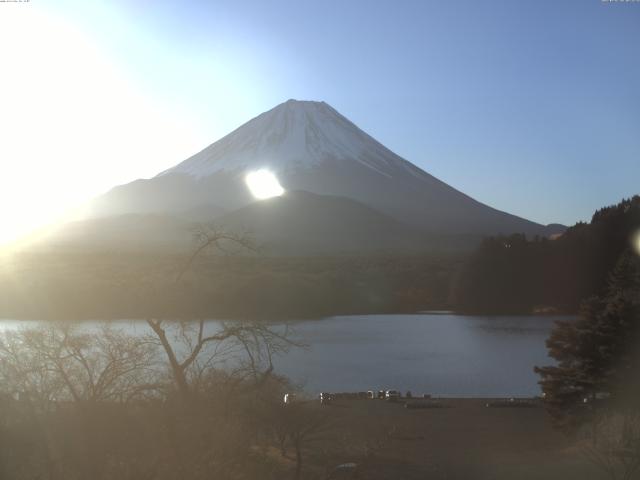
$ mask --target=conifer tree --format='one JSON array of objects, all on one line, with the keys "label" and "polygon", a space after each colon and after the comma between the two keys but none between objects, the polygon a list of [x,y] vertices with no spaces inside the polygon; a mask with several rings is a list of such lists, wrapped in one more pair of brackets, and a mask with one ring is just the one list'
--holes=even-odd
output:
[{"label": "conifer tree", "polygon": [[627,250],[620,258],[611,274],[604,294],[584,301],[578,320],[558,322],[547,342],[550,356],[557,360],[557,366],[536,367],[535,371],[542,377],[540,383],[545,396],[546,405],[557,426],[571,430],[590,420],[601,406],[619,409],[640,408],[640,399],[637,385],[640,381],[639,343],[640,323],[640,257]]}]

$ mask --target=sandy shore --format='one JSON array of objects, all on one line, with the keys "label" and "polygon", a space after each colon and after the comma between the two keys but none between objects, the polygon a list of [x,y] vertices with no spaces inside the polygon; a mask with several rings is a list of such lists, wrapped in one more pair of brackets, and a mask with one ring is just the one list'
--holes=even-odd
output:
[{"label": "sandy shore", "polygon": [[355,462],[359,464],[359,478],[376,479],[576,479],[586,480],[604,478],[584,457],[573,441],[553,429],[549,417],[540,405],[530,408],[486,408],[488,399],[445,399],[438,399],[444,408],[412,409],[404,408],[403,402],[391,403],[381,400],[341,400],[323,408],[331,419],[332,433],[309,450],[310,460],[325,442],[343,441],[349,445],[350,458],[334,458],[335,462]]}]

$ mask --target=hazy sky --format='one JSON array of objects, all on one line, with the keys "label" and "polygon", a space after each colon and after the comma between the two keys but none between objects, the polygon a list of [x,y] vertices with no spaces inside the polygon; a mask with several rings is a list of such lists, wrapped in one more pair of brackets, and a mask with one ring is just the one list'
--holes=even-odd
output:
[{"label": "hazy sky", "polygon": [[593,210],[640,191],[640,3],[604,2],[600,0],[408,1],[211,1],[110,0],[106,1],[32,0],[28,3],[0,3],[0,58],[3,64],[0,97],[0,161],[2,165],[0,215],[16,230],[53,217],[65,209],[116,184],[150,176],[186,158],[258,114],[289,98],[324,100],[392,150],[460,190],[489,205],[543,223],[588,220]]}]

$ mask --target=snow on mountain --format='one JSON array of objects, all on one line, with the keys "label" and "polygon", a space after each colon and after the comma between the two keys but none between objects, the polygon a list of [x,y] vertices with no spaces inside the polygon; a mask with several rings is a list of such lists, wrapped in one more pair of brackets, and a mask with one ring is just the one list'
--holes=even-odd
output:
[{"label": "snow on mountain", "polygon": [[258,116],[188,159],[148,180],[140,180],[117,187],[93,202],[92,211],[94,216],[136,213],[165,213],[181,215],[188,211],[233,211],[255,201],[244,181],[248,172],[264,169],[273,172],[284,189],[310,192],[314,194],[343,197],[357,201],[405,224],[435,234],[469,234],[474,235],[522,233],[544,235],[548,233],[543,226],[485,205],[446,184],[392,152],[324,102],[290,100]]},{"label": "snow on mountain", "polygon": [[298,101],[291,99],[253,119],[215,143],[176,166],[159,174],[184,173],[199,178],[208,176],[222,170],[251,169],[267,168],[282,173],[301,168],[316,166],[329,159],[352,160],[384,176],[391,177],[395,169],[399,168],[418,174],[417,169],[368,135],[326,103],[310,101]]}]

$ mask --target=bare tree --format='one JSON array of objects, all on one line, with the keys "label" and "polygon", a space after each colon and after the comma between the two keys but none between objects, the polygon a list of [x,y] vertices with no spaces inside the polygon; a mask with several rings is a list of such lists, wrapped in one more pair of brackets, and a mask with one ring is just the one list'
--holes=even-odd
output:
[{"label": "bare tree", "polygon": [[98,331],[84,331],[76,325],[64,324],[49,324],[47,325],[6,332],[0,338],[0,377],[5,392],[15,397],[28,397],[42,407],[53,402],[67,401],[84,402],[111,401],[127,401],[144,391],[156,388],[155,347],[144,339],[104,324]]},{"label": "bare tree", "polygon": [[[159,317],[146,320],[145,333],[120,330],[106,324],[101,326],[77,324],[42,324],[0,334],[0,396],[10,403],[1,413],[16,410],[9,417],[18,432],[32,443],[21,446],[10,435],[0,414],[0,447],[6,439],[11,446],[0,451],[0,475],[6,458],[9,478],[77,479],[88,478],[194,478],[246,478],[247,459],[253,458],[249,450],[258,432],[249,411],[266,396],[277,398],[269,389],[280,380],[274,372],[273,358],[295,345],[286,326],[271,327],[260,322],[207,322],[203,319],[172,322]],[[230,255],[230,246],[249,245],[244,238],[208,231],[203,243],[173,281],[178,282],[193,264],[197,255],[209,248]],[[170,390],[178,390],[179,396],[167,395]]]},{"label": "bare tree", "polygon": [[[268,377],[273,371],[273,356],[287,351],[291,346],[298,345],[291,340],[287,326],[280,332],[260,322],[221,322],[214,331],[207,331],[208,325],[204,319],[189,321],[171,322],[161,319],[150,318],[146,320],[154,335],[155,340],[165,353],[176,388],[182,397],[188,397],[200,378],[218,362],[227,360],[236,355],[236,373],[245,373],[257,382]],[[257,250],[247,235],[230,233],[222,229],[213,226],[209,228],[199,227],[194,234],[199,245],[176,276],[174,283],[178,284],[194,264],[197,257],[208,251],[229,255],[241,250],[253,251]]]},{"label": "bare tree", "polygon": [[[19,437],[30,438],[31,445],[21,447],[14,441],[10,444],[15,451],[11,458],[31,456],[29,461],[13,461],[11,478],[73,478],[96,478],[118,469],[129,468],[140,462],[121,451],[123,420],[129,412],[128,405],[131,400],[148,396],[151,391],[156,397],[160,387],[159,382],[156,347],[143,338],[106,325],[97,329],[68,324],[47,324],[3,333],[0,337],[0,386],[9,402],[12,413],[12,420]],[[24,471],[27,465],[31,473]],[[117,478],[128,478],[123,474]]]},{"label": "bare tree", "polygon": [[203,254],[210,252],[227,255],[234,254],[239,251],[258,252],[259,248],[255,244],[247,232],[237,233],[229,232],[222,228],[214,224],[209,226],[199,225],[194,229],[193,235],[197,246],[184,265],[178,272],[174,283],[180,282],[182,278],[192,267],[196,259]]}]

